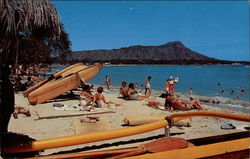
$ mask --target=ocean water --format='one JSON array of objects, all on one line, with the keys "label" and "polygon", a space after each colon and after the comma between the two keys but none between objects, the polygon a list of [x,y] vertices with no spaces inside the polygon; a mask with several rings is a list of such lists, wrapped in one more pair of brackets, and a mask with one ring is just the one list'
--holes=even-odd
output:
[{"label": "ocean water", "polygon": [[[179,77],[179,82],[175,84],[175,91],[181,93],[187,93],[191,87],[193,90],[193,94],[199,95],[212,96],[219,96],[232,98],[236,99],[237,96],[240,96],[240,99],[250,101],[250,67],[245,65],[130,65],[128,66],[121,65],[117,66],[104,66],[102,70],[92,79],[88,82],[91,83],[100,85],[104,85],[105,80],[105,76],[108,75],[111,79],[111,85],[116,86],[120,86],[121,82],[124,81],[128,82],[137,83],[138,87],[144,88],[146,76],[151,76],[151,86],[153,90],[163,91],[164,85],[167,79],[171,76],[175,77]],[[54,72],[58,71],[65,67],[60,67],[58,68],[54,68],[53,71]],[[240,94],[241,89],[244,89],[245,93],[244,95]],[[230,94],[232,90],[235,92],[233,96]],[[223,90],[226,92],[223,94],[219,94]]]}]

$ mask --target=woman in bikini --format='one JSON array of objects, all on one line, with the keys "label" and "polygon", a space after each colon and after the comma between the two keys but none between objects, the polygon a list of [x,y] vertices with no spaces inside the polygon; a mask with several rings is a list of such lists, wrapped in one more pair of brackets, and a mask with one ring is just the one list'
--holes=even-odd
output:
[{"label": "woman in bikini", "polygon": [[183,101],[179,99],[175,98],[170,94],[167,94],[166,97],[166,102],[171,108],[181,110],[187,110],[196,109],[203,110],[207,110],[207,108],[206,108],[202,105],[201,105],[199,101],[194,99],[190,101]]},{"label": "woman in bikini", "polygon": [[97,90],[97,94],[95,94],[94,99],[95,104],[96,103],[98,107],[108,107],[109,105],[110,104],[115,104],[116,107],[117,106],[121,106],[121,104],[116,104],[115,103],[106,101],[105,97],[102,93],[103,91],[103,87],[98,87]]}]

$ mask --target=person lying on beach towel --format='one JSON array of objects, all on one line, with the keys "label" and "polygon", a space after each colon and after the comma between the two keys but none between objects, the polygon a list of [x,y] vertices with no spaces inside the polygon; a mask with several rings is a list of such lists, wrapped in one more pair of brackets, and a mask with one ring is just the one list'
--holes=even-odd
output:
[{"label": "person lying on beach towel", "polygon": [[29,110],[24,108],[21,106],[16,104],[14,109],[13,116],[15,119],[18,119],[18,114],[23,114],[27,116],[28,117],[32,116],[31,115]]},{"label": "person lying on beach towel", "polygon": [[184,101],[173,97],[171,94],[167,94],[166,96],[166,100],[165,107],[168,106],[171,108],[179,110],[183,110],[184,111],[193,109],[206,110],[208,109],[203,106],[203,104],[202,106],[198,100],[193,99],[190,101]]},{"label": "person lying on beach towel", "polygon": [[144,100],[150,98],[148,96],[144,96],[139,93],[139,92],[135,90],[135,85],[132,83],[130,83],[127,90],[128,99],[133,100]]},{"label": "person lying on beach towel", "polygon": [[116,106],[121,106],[121,104],[116,104],[112,102],[108,101],[106,101],[105,97],[102,93],[103,91],[103,87],[98,87],[97,90],[97,94],[94,95],[94,103],[98,104],[97,105],[97,107],[102,107],[106,108],[104,107],[109,107],[110,104],[114,104]]}]

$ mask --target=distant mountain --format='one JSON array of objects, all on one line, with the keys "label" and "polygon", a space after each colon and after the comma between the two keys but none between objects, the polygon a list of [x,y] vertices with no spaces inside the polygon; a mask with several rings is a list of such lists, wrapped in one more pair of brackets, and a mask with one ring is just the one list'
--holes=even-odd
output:
[{"label": "distant mountain", "polygon": [[72,56],[67,58],[69,62],[75,62],[94,63],[98,62],[99,63],[124,64],[199,64],[218,63],[223,61],[214,58],[208,57],[199,53],[195,52],[188,48],[184,46],[184,44],[179,41],[173,41],[175,42],[170,42],[163,45],[155,46],[143,46],[139,45],[121,48],[120,49],[104,50],[94,50],[78,51],[72,52]]}]

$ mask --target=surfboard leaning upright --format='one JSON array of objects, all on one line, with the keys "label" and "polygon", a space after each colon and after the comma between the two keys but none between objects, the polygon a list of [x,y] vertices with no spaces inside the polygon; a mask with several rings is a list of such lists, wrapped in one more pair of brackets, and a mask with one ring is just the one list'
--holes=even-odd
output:
[{"label": "surfboard leaning upright", "polygon": [[49,82],[54,80],[59,77],[64,77],[72,73],[78,72],[78,71],[88,67],[89,66],[87,66],[82,63],[79,63],[75,64],[64,69],[54,74],[49,78],[42,81],[30,88],[23,92],[23,95],[26,97],[33,91],[39,88],[45,84]]},{"label": "surfboard leaning upright", "polygon": [[85,82],[91,79],[92,78],[101,70],[102,66],[101,64],[97,64],[97,65],[90,66],[79,71],[71,74],[63,78],[56,79],[45,84],[39,88],[31,92],[28,96],[28,100],[30,104],[38,104],[43,103],[60,95],[63,94],[63,93],[76,88],[80,85],[81,85],[81,81],[85,81]]}]

